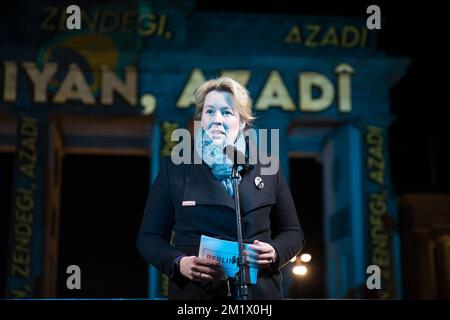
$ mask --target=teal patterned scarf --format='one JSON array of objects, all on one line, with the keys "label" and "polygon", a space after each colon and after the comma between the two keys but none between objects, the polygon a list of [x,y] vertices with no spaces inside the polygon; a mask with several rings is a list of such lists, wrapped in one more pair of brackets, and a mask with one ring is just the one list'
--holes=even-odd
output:
[{"label": "teal patterned scarf", "polygon": [[[195,148],[197,153],[202,159],[211,169],[211,171],[214,176],[225,188],[231,197],[234,197],[231,175],[232,171],[232,163],[219,147],[214,144],[203,128],[199,128],[196,134],[195,141]],[[236,148],[244,154],[245,154],[246,148],[245,140],[242,131],[239,131],[235,144]],[[242,178],[239,174],[238,182],[239,184]]]}]

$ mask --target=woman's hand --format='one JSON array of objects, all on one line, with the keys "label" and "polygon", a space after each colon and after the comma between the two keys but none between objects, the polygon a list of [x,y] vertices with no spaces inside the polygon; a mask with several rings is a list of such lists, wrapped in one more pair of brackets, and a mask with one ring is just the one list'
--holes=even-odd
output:
[{"label": "woman's hand", "polygon": [[224,273],[220,266],[219,262],[211,259],[201,258],[194,256],[186,256],[181,258],[179,263],[180,269],[180,273],[187,278],[193,281],[200,281],[204,282],[223,279],[224,277]]},{"label": "woman's hand", "polygon": [[277,258],[277,254],[274,248],[269,244],[261,241],[255,240],[253,244],[249,244],[248,246],[250,250],[244,251],[244,253],[246,260],[249,264],[258,266],[260,268],[268,268],[271,264],[275,262]]}]

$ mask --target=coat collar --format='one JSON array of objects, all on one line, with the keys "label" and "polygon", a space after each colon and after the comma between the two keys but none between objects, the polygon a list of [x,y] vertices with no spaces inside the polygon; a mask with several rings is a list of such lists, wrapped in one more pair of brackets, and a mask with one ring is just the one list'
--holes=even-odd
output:
[{"label": "coat collar", "polygon": [[[184,187],[184,201],[195,201],[196,205],[210,205],[225,206],[235,211],[235,205],[234,200],[218,180],[213,175],[209,167],[204,163],[200,164],[192,164],[188,166],[186,179]],[[256,208],[274,201],[267,197],[267,190],[263,191],[256,188],[254,184],[254,180],[257,176],[261,168],[256,164],[253,169],[249,169],[244,175],[239,185],[239,192],[242,214]]]}]

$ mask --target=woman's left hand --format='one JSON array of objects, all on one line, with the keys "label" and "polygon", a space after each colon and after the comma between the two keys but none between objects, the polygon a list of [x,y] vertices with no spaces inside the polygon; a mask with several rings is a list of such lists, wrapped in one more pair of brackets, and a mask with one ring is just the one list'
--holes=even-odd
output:
[{"label": "woman's left hand", "polygon": [[254,240],[253,244],[249,244],[248,246],[250,250],[244,250],[244,254],[246,261],[250,264],[256,265],[260,268],[268,268],[271,264],[275,262],[277,258],[277,254],[274,248],[269,244],[258,240]]}]

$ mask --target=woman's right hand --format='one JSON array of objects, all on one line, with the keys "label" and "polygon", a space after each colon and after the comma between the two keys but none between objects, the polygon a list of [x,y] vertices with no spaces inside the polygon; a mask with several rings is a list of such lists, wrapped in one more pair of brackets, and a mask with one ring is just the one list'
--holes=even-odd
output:
[{"label": "woman's right hand", "polygon": [[180,273],[187,278],[193,281],[203,281],[201,282],[219,280],[224,278],[224,273],[220,266],[219,262],[215,260],[197,257],[195,256],[186,256],[181,258],[179,263]]}]

